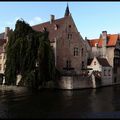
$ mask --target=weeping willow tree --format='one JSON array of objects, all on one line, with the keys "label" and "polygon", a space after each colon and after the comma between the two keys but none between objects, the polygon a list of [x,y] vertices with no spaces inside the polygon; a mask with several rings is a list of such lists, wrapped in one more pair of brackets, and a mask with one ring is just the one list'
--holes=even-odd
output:
[{"label": "weeping willow tree", "polygon": [[17,75],[21,75],[22,77],[21,81],[21,85],[30,86],[36,88],[46,83],[47,81],[56,79],[55,78],[55,64],[53,51],[50,45],[50,42],[48,38],[49,34],[47,31],[41,32],[37,32],[32,29],[29,25],[28,23],[27,23],[23,20],[19,20],[16,22],[15,29],[15,30],[10,32],[9,35],[9,39],[6,48],[6,67],[5,72],[6,84],[9,85],[13,84],[14,85],[16,84],[17,76]]}]

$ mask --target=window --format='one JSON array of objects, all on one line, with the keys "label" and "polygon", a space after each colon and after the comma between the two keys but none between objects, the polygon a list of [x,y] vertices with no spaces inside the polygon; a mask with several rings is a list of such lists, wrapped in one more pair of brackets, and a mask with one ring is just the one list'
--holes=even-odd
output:
[{"label": "window", "polygon": [[4,54],[3,59],[5,59],[5,55]]},{"label": "window", "polygon": [[2,68],[2,64],[0,64],[0,71]]},{"label": "window", "polygon": [[69,60],[66,61],[66,65],[67,71],[70,67],[71,69],[71,61]]},{"label": "window", "polygon": [[5,66],[4,64],[3,71],[5,71]]},{"label": "window", "polygon": [[67,59],[66,63],[66,67],[67,69],[69,65],[67,64],[69,63]]},{"label": "window", "polygon": [[95,43],[95,47],[98,47],[98,43]]},{"label": "window", "polygon": [[81,54],[83,57],[83,49],[82,47]]},{"label": "window", "polygon": [[106,70],[104,70],[104,76],[106,76]]},{"label": "window", "polygon": [[72,34],[68,34],[68,39],[71,39],[72,38]]},{"label": "window", "polygon": [[116,83],[117,79],[116,81],[116,76],[114,79],[114,83]]},{"label": "window", "polygon": [[84,61],[82,61],[82,70],[84,67]]},{"label": "window", "polygon": [[110,74],[111,70],[108,70],[108,75],[111,76],[111,72]]},{"label": "window", "polygon": [[71,28],[71,25],[69,25],[69,28]]},{"label": "window", "polygon": [[94,65],[96,65],[96,61],[94,61]]},{"label": "window", "polygon": [[74,49],[74,56],[78,56],[78,48],[76,46]]},{"label": "window", "polygon": [[58,25],[56,23],[55,28],[56,31],[58,29]]},{"label": "window", "polygon": [[46,31],[48,29],[45,27],[44,26],[43,31]]}]

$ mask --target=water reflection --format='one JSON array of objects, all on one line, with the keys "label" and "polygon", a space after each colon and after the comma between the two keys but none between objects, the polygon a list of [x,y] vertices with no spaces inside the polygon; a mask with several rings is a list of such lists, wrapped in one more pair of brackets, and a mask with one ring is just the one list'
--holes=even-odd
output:
[{"label": "water reflection", "polygon": [[91,95],[91,108],[92,112],[107,112],[114,111],[114,107],[112,103],[113,94],[114,92],[113,87],[109,87],[105,88],[101,88],[94,91],[91,91],[95,93]]},{"label": "water reflection", "polygon": [[118,114],[120,110],[120,94],[119,96],[120,89],[120,85],[112,87],[114,86],[95,89],[74,90],[64,90],[66,91],[60,90],[46,90],[35,92],[29,89],[24,89],[20,87],[13,89],[0,89],[0,118],[92,118],[96,116],[96,118],[102,116],[106,117],[106,113],[108,118],[110,115],[115,114],[112,116],[115,116],[120,117],[120,115],[118,116]]}]

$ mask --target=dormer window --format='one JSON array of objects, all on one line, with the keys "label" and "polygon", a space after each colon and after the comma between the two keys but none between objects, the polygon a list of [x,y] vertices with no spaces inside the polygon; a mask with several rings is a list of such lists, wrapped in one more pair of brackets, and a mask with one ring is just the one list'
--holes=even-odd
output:
[{"label": "dormer window", "polygon": [[48,29],[45,27],[43,27],[43,31],[46,31]]},{"label": "dormer window", "polygon": [[56,24],[55,23],[55,28],[53,29],[57,30],[58,29],[58,25]]},{"label": "dormer window", "polygon": [[95,43],[95,47],[98,47],[98,43]]}]

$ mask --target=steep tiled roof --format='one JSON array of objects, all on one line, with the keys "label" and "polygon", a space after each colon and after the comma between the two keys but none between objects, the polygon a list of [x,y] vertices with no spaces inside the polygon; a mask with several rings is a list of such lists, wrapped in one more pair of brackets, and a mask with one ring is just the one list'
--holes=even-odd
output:
[{"label": "steep tiled roof", "polygon": [[93,59],[93,58],[87,60],[87,65],[90,65]]},{"label": "steep tiled roof", "polygon": [[118,34],[114,34],[107,37],[109,37],[108,45],[107,43],[108,46],[113,46],[111,45],[115,46],[118,39]]},{"label": "steep tiled roof", "polygon": [[[54,23],[50,23],[50,21],[40,24],[32,26],[33,29],[37,31],[41,31],[42,32],[45,27],[48,32],[49,30],[49,38],[51,42],[54,42],[54,38],[56,37],[56,34],[59,34],[60,28],[64,23],[66,19],[67,18],[59,18],[61,19],[57,19],[52,22]],[[59,30],[55,30],[55,25],[57,25],[58,29]]]},{"label": "steep tiled roof", "polygon": [[104,66],[105,67],[110,67],[110,65],[107,60],[106,58],[97,58],[98,61],[100,65]]},{"label": "steep tiled roof", "polygon": [[[107,36],[108,42],[107,43],[107,47],[114,46],[115,46],[118,39],[118,34],[108,34]],[[89,43],[91,47],[95,47],[95,44],[98,43],[98,47],[102,47],[103,39],[101,38],[97,39],[94,39],[88,40],[88,44]]]},{"label": "steep tiled roof", "polygon": [[95,47],[95,44],[98,43],[99,39],[91,39],[93,40],[88,40],[88,44],[89,43],[91,47]]}]

